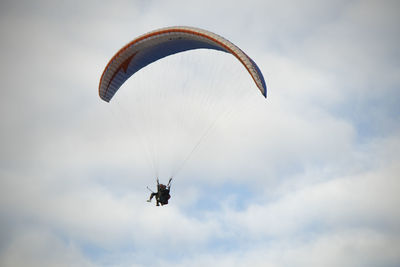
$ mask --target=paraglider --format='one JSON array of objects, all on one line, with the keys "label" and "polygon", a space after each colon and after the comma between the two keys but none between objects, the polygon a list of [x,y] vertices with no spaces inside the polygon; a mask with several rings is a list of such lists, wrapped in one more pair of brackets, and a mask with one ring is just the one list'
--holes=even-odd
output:
[{"label": "paraglider", "polygon": [[[147,202],[151,202],[152,198],[155,197],[156,197],[156,206],[159,206],[160,203],[163,207],[163,205],[167,205],[170,198],[170,192],[172,177],[171,177],[167,185],[161,184],[160,185],[158,177],[157,179],[157,192],[152,192]],[[149,188],[148,189],[151,191]]]},{"label": "paraglider", "polygon": [[[267,87],[260,69],[252,59],[238,47],[226,39],[214,33],[198,28],[177,26],[159,29],[142,35],[130,42],[119,50],[111,59],[106,66],[101,76],[99,84],[99,96],[103,100],[109,103],[121,86],[134,74],[154,62],[165,57],[182,52],[198,49],[207,49],[220,51],[228,53],[234,56],[244,67],[250,75],[256,86],[265,98],[267,95]],[[170,197],[170,185],[172,177],[167,185],[160,184],[157,177],[157,192],[152,192],[148,201],[149,202],[155,197],[157,206],[167,204]],[[181,157],[180,167],[171,176],[175,176],[176,172],[183,166],[208,132],[211,127],[208,126],[197,142],[186,157]],[[158,178],[158,170],[156,170],[156,175]],[[153,83],[150,79],[147,83]],[[185,112],[180,113],[185,115]],[[154,147],[153,144],[149,147]]]}]

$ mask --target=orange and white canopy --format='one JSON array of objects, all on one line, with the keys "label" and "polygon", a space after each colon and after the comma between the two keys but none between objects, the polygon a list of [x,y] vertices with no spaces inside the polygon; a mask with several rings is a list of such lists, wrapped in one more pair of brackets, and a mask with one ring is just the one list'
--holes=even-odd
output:
[{"label": "orange and white canopy", "polygon": [[226,52],[235,56],[243,65],[247,70],[253,79],[256,85],[266,98],[267,88],[262,73],[254,61],[235,45],[221,36],[205,30],[191,27],[169,27],[153,31],[138,37],[126,45],[115,54],[107,65],[101,77],[99,87],[99,95],[104,101],[109,102],[120,87],[127,79],[142,68],[153,62],[170,55],[189,50],[204,48],[205,49],[212,49]]}]

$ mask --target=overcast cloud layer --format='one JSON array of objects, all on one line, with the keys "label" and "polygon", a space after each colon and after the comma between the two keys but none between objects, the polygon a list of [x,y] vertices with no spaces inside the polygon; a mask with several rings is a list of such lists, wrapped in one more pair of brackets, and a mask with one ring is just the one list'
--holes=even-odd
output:
[{"label": "overcast cloud layer", "polygon": [[[1,1],[0,6],[0,76],[2,81],[0,111],[0,266],[400,266],[400,214],[399,210],[400,136],[400,30],[400,4],[396,1],[242,1],[116,1],[100,3],[96,1]],[[176,93],[177,88],[228,88],[241,99],[240,88],[246,88],[246,100],[233,115],[218,123],[175,178],[170,205],[160,208],[146,202],[146,185],[153,186],[155,173],[139,146],[137,129],[121,127],[119,110],[100,100],[97,93],[99,79],[107,62],[118,49],[137,36],[151,30],[172,25],[196,26],[220,34],[239,46],[255,60],[266,78],[269,98],[263,99],[239,63],[229,55],[199,51],[189,55],[177,55],[141,73],[127,87],[147,87],[150,79],[153,87]],[[166,147],[159,155],[160,164],[170,161],[170,151],[187,148],[183,137],[181,147]],[[198,117],[199,123],[208,119],[218,107]],[[161,105],[151,109],[161,114]],[[157,72],[163,80],[153,77]],[[167,173],[160,173],[165,181]],[[191,107],[196,104],[192,97]],[[178,130],[173,127],[166,132]]]}]

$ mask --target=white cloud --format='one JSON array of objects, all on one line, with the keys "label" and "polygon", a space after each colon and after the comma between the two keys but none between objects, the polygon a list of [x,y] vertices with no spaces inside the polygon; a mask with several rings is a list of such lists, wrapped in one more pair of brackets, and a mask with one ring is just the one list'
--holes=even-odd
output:
[{"label": "white cloud", "polygon": [[66,266],[96,266],[84,257],[78,247],[73,243],[66,243],[55,236],[51,232],[44,230],[26,228],[20,230],[14,237],[8,245],[6,249],[0,253],[0,264],[3,266]]},{"label": "white cloud", "polygon": [[[2,121],[0,163],[0,265],[61,266],[65,265],[88,266],[118,265],[123,266],[148,266],[150,261],[157,266],[311,266],[367,266],[396,265],[399,261],[398,231],[400,215],[397,209],[399,126],[397,116],[398,59],[397,2],[359,1],[347,3],[329,1],[279,2],[253,1],[233,4],[225,2],[130,2],[64,4],[60,9],[57,3],[43,1],[26,5],[2,3],[0,31],[3,37],[0,52],[3,88],[0,108]],[[170,205],[161,209],[144,201],[148,196],[145,187],[154,174],[133,129],[125,125],[113,107],[102,102],[97,96],[98,79],[107,61],[119,47],[145,31],[169,25],[194,25],[219,33],[236,43],[253,57],[265,75],[270,92],[267,101],[254,89],[239,108],[215,127],[176,178]],[[124,89],[147,87],[148,79],[154,79],[150,72],[164,71],[165,79],[152,82],[153,86],[176,92],[179,87],[232,89],[251,87],[252,81],[235,59],[223,54],[200,53],[168,59],[138,74]],[[185,154],[186,143],[194,142],[184,133],[175,131],[181,143],[173,147],[161,142],[160,167],[166,168],[175,161],[171,151]],[[202,122],[209,121],[219,108],[199,116],[196,124],[188,123],[191,133],[198,131]],[[184,101],[195,109],[196,101]],[[160,254],[154,260],[154,249]]]}]

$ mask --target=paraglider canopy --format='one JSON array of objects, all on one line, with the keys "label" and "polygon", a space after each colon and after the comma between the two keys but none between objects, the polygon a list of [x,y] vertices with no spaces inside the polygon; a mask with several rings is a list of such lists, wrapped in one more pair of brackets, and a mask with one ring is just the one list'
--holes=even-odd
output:
[{"label": "paraglider canopy", "polygon": [[[185,53],[189,55],[202,54],[213,55],[226,53],[234,56],[226,67],[216,68],[219,62],[214,58],[206,63],[207,71],[218,70],[199,80],[211,82],[205,86],[196,86],[196,80],[193,81],[193,86],[176,86],[167,81],[168,77],[177,77],[185,80],[186,70],[176,65],[172,68],[162,68],[162,73],[151,73],[145,80],[145,90],[135,90],[121,96],[114,106],[118,107],[120,103],[128,102],[131,95],[133,102],[121,111],[125,119],[124,123],[136,130],[135,142],[143,145],[144,151],[156,177],[160,176],[161,170],[167,170],[167,175],[176,176],[199,146],[216,125],[220,121],[235,108],[239,108],[238,103],[245,103],[245,94],[254,95],[258,92],[253,90],[252,86],[240,86],[237,79],[232,79],[230,73],[231,69],[237,69],[256,88],[266,97],[267,89],[262,73],[254,61],[238,47],[226,39],[214,33],[197,28],[177,26],[159,29],[145,34],[138,37],[120,49],[110,60],[102,73],[99,84],[99,95],[102,100],[109,102],[124,83],[134,74],[154,62],[165,57],[182,52],[203,49],[197,53]],[[225,73],[229,76],[225,81],[233,82],[217,86],[216,81],[222,81]],[[201,71],[190,72],[193,77],[201,77]],[[183,52],[181,57],[170,57],[171,63],[176,58],[184,58]],[[137,75],[139,79],[133,79],[132,83],[140,80],[141,75]],[[249,73],[254,83],[249,78],[245,70]],[[162,62],[153,66],[162,66]],[[193,79],[188,79],[189,84]],[[165,62],[170,60],[161,60]]]},{"label": "paraglider canopy", "polygon": [[138,37],[126,45],[115,54],[107,65],[101,77],[99,87],[99,95],[103,101],[109,102],[120,87],[128,78],[141,69],[151,63],[170,55],[189,50],[204,48],[205,49],[212,49],[230,53],[238,59],[249,73],[262,94],[266,97],[267,92],[267,88],[262,74],[256,63],[234,44],[222,37],[209,31],[191,27],[169,27],[153,31]]}]

